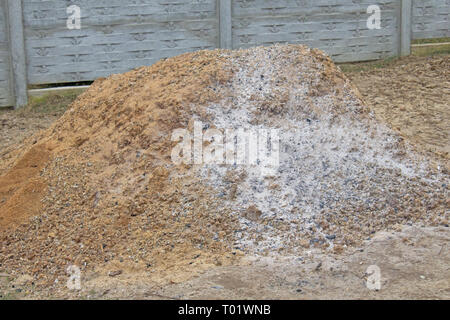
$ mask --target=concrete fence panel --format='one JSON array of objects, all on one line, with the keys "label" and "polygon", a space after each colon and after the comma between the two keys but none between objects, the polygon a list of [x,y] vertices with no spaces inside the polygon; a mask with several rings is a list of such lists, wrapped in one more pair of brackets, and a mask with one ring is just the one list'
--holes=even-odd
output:
[{"label": "concrete fence panel", "polygon": [[89,81],[116,73],[121,73],[143,65],[150,65],[161,59],[190,51],[218,48],[241,48],[278,43],[300,43],[324,50],[338,62],[363,61],[410,54],[411,38],[431,38],[449,35],[449,16],[450,0],[284,0],[77,0],[0,0],[0,106],[20,106],[27,103],[27,85],[69,83]]},{"label": "concrete fence panel", "polygon": [[143,65],[150,65],[163,58],[201,49],[209,49],[218,47],[218,25],[216,0],[138,1],[127,2],[120,0],[75,1],[81,11],[80,29],[69,29],[67,25],[68,15],[68,1],[48,1],[24,0],[24,19],[29,83],[34,84],[74,82],[94,79],[116,73],[121,73]]},{"label": "concrete fence panel", "polygon": [[446,37],[450,37],[450,0],[413,0],[413,11],[412,15],[413,27],[413,39],[426,39]]},{"label": "concrete fence panel", "polygon": [[249,47],[257,45],[269,45],[275,43],[301,43],[323,50],[332,56],[335,61],[340,62],[370,60],[396,55],[399,53],[400,0],[389,0],[377,1],[381,12],[381,29],[368,29],[367,22],[371,15],[368,11],[369,6],[374,4],[374,1],[368,0],[353,1],[297,0],[234,0],[232,10],[233,34],[233,48]]},{"label": "concrete fence panel", "polygon": [[15,103],[13,87],[11,82],[12,78],[12,75],[9,44],[9,36],[7,16],[7,12],[8,10],[6,1],[2,0],[0,3],[0,106],[10,106]]}]

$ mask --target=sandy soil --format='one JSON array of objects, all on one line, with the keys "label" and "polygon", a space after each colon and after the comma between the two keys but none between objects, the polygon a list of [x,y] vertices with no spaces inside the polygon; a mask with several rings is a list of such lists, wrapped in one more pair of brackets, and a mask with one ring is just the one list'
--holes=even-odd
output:
[{"label": "sandy soil", "polygon": [[[181,299],[394,299],[450,299],[450,254],[447,246],[450,239],[450,228],[431,228],[411,226],[399,226],[399,231],[378,233],[361,247],[350,249],[342,255],[326,255],[313,251],[307,252],[302,256],[272,260],[268,258],[245,259],[241,265],[217,268],[208,271],[200,276],[189,281],[162,287],[152,286],[143,279],[130,291],[126,291],[127,276],[106,285],[104,279],[96,279],[85,284],[92,298],[110,298],[114,297],[148,299],[154,298]],[[379,291],[369,290],[366,285],[368,278],[367,268],[372,265],[380,267],[381,287]]]},{"label": "sandy soil", "polygon": [[[101,299],[119,298],[156,299],[308,299],[349,299],[353,298],[370,299],[420,299],[450,299],[450,258],[448,249],[450,227],[398,226],[397,231],[379,232],[357,248],[349,248],[339,255],[327,255],[311,250],[296,258],[270,259],[245,258],[239,265],[216,267],[206,271],[196,278],[187,280],[181,278],[168,285],[160,285],[150,281],[152,275],[125,273],[110,276],[94,273],[82,275],[82,290],[78,292],[35,292],[30,279],[25,276],[14,279],[0,272],[0,295],[4,298],[78,298]],[[390,124],[418,147],[448,162],[449,141],[448,136],[450,123],[449,114],[450,89],[449,80],[449,55],[431,58],[411,58],[403,59],[385,68],[347,74],[359,88],[367,103],[374,109],[377,116]],[[0,158],[24,139],[39,130],[48,127],[57,117],[28,116],[9,111],[0,111]],[[371,265],[379,266],[381,273],[381,291],[371,291],[366,287],[367,269]],[[0,175],[2,172],[2,162],[0,162]]]},{"label": "sandy soil", "polygon": [[0,175],[4,169],[3,165],[9,157],[10,152],[20,143],[26,138],[41,130],[48,128],[61,114],[53,114],[25,113],[21,113],[12,110],[0,108],[0,160]]},{"label": "sandy soil", "polygon": [[[34,292],[30,277],[24,276],[8,282],[6,275],[0,274],[1,289],[3,297],[28,299],[41,298],[76,299],[255,299],[450,299],[450,255],[448,245],[450,238],[450,227],[397,226],[397,231],[377,233],[360,247],[348,249],[340,255],[330,254],[326,255],[314,250],[306,251],[302,256],[278,258],[244,258],[239,265],[212,268],[187,281],[178,281],[162,286],[152,281],[151,274],[124,273],[112,276],[91,273],[82,275],[81,291]],[[367,285],[370,275],[369,266],[377,266],[380,271],[380,290],[370,290]]]},{"label": "sandy soil", "polygon": [[388,123],[395,129],[401,132],[406,138],[414,143],[417,147],[430,152],[436,153],[447,159],[450,149],[450,141],[449,137],[450,127],[450,55],[430,57],[409,57],[396,61],[386,68],[373,69],[368,71],[352,72],[347,74],[353,82],[360,90],[366,101],[372,108],[378,117]]}]

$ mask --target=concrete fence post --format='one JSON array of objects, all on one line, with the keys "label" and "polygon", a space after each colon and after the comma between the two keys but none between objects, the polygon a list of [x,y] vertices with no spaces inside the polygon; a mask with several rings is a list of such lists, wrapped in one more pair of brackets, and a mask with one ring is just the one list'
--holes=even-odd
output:
[{"label": "concrete fence post", "polygon": [[413,8],[412,1],[414,0],[401,0],[401,12],[400,35],[400,56],[406,56],[411,54],[412,27],[412,6]]},{"label": "concrete fence post", "polygon": [[27,74],[26,59],[24,35],[23,21],[22,0],[7,0],[7,10],[6,14],[9,27],[9,40],[11,60],[12,70],[12,82],[14,90],[15,102],[15,108],[21,107],[26,105],[28,101],[27,90]]},{"label": "concrete fence post", "polygon": [[219,0],[219,28],[220,48],[227,49],[232,49],[232,0]]}]

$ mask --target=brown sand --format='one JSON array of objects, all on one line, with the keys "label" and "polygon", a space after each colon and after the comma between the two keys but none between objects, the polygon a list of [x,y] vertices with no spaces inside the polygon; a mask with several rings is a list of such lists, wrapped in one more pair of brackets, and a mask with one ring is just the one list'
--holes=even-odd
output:
[{"label": "brown sand", "polygon": [[[222,100],[227,93],[226,88],[237,71],[229,61],[230,56],[237,57],[243,52],[232,53],[216,50],[186,54],[123,74],[97,80],[53,126],[27,140],[22,148],[12,153],[5,174],[0,177],[0,237],[1,241],[0,264],[9,272],[33,274],[39,285],[49,285],[72,264],[91,270],[112,270],[121,269],[145,271],[165,281],[180,281],[214,265],[232,264],[242,253],[234,247],[234,231],[240,228],[238,219],[222,207],[211,188],[196,175],[172,176],[170,153],[174,144],[168,139],[175,128],[191,126],[193,113],[207,119],[206,105]],[[333,113],[340,116],[347,113],[346,106],[338,103],[350,95],[355,101],[359,101],[357,90],[348,85],[348,81],[327,57],[320,52],[299,46],[288,46],[280,51],[286,54],[296,53],[298,57],[292,67],[311,61],[322,67],[316,71],[321,80],[311,91],[312,97],[334,93]],[[351,235],[360,234],[364,237],[385,226],[407,218],[407,214],[389,218],[389,222],[372,222],[362,229],[349,226],[350,222],[340,225],[340,221],[350,213],[342,211],[328,221],[320,221],[322,227],[349,234],[340,244],[350,244]],[[286,102],[281,94],[268,101],[261,101],[261,118],[271,114],[279,114]],[[448,203],[441,197],[430,202],[417,200],[414,217],[420,216],[426,210],[440,212]],[[367,117],[368,109],[362,105],[352,118]],[[310,105],[310,113],[327,113],[318,106]],[[189,165],[176,169],[181,173],[190,171]],[[306,235],[304,247],[309,247],[309,235]],[[178,214],[181,204],[185,214]],[[280,224],[281,233],[286,225]]]}]

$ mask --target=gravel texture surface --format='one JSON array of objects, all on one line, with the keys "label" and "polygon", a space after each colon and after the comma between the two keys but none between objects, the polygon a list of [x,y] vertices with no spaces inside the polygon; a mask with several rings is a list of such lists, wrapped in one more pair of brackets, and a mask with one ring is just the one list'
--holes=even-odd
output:
[{"label": "gravel texture surface", "polygon": [[[186,54],[123,74],[97,80],[50,128],[27,139],[21,148],[8,152],[2,163],[3,174],[0,178],[0,262],[2,270],[14,276],[25,275],[32,277],[37,287],[52,290],[64,287],[67,267],[76,264],[85,273],[118,275],[141,272],[157,283],[182,282],[211,267],[238,264],[242,256],[294,256],[311,249],[340,252],[400,223],[448,225],[448,168],[439,161],[417,150],[399,133],[380,121],[364,103],[358,91],[341,71],[321,51],[299,46],[280,46],[237,51],[204,51]],[[170,138],[175,128],[193,129],[194,120],[201,120],[207,127],[220,129],[278,129],[280,136],[280,163],[270,175],[261,175],[261,166],[215,165],[175,165],[171,160],[171,151],[176,144]]]}]

